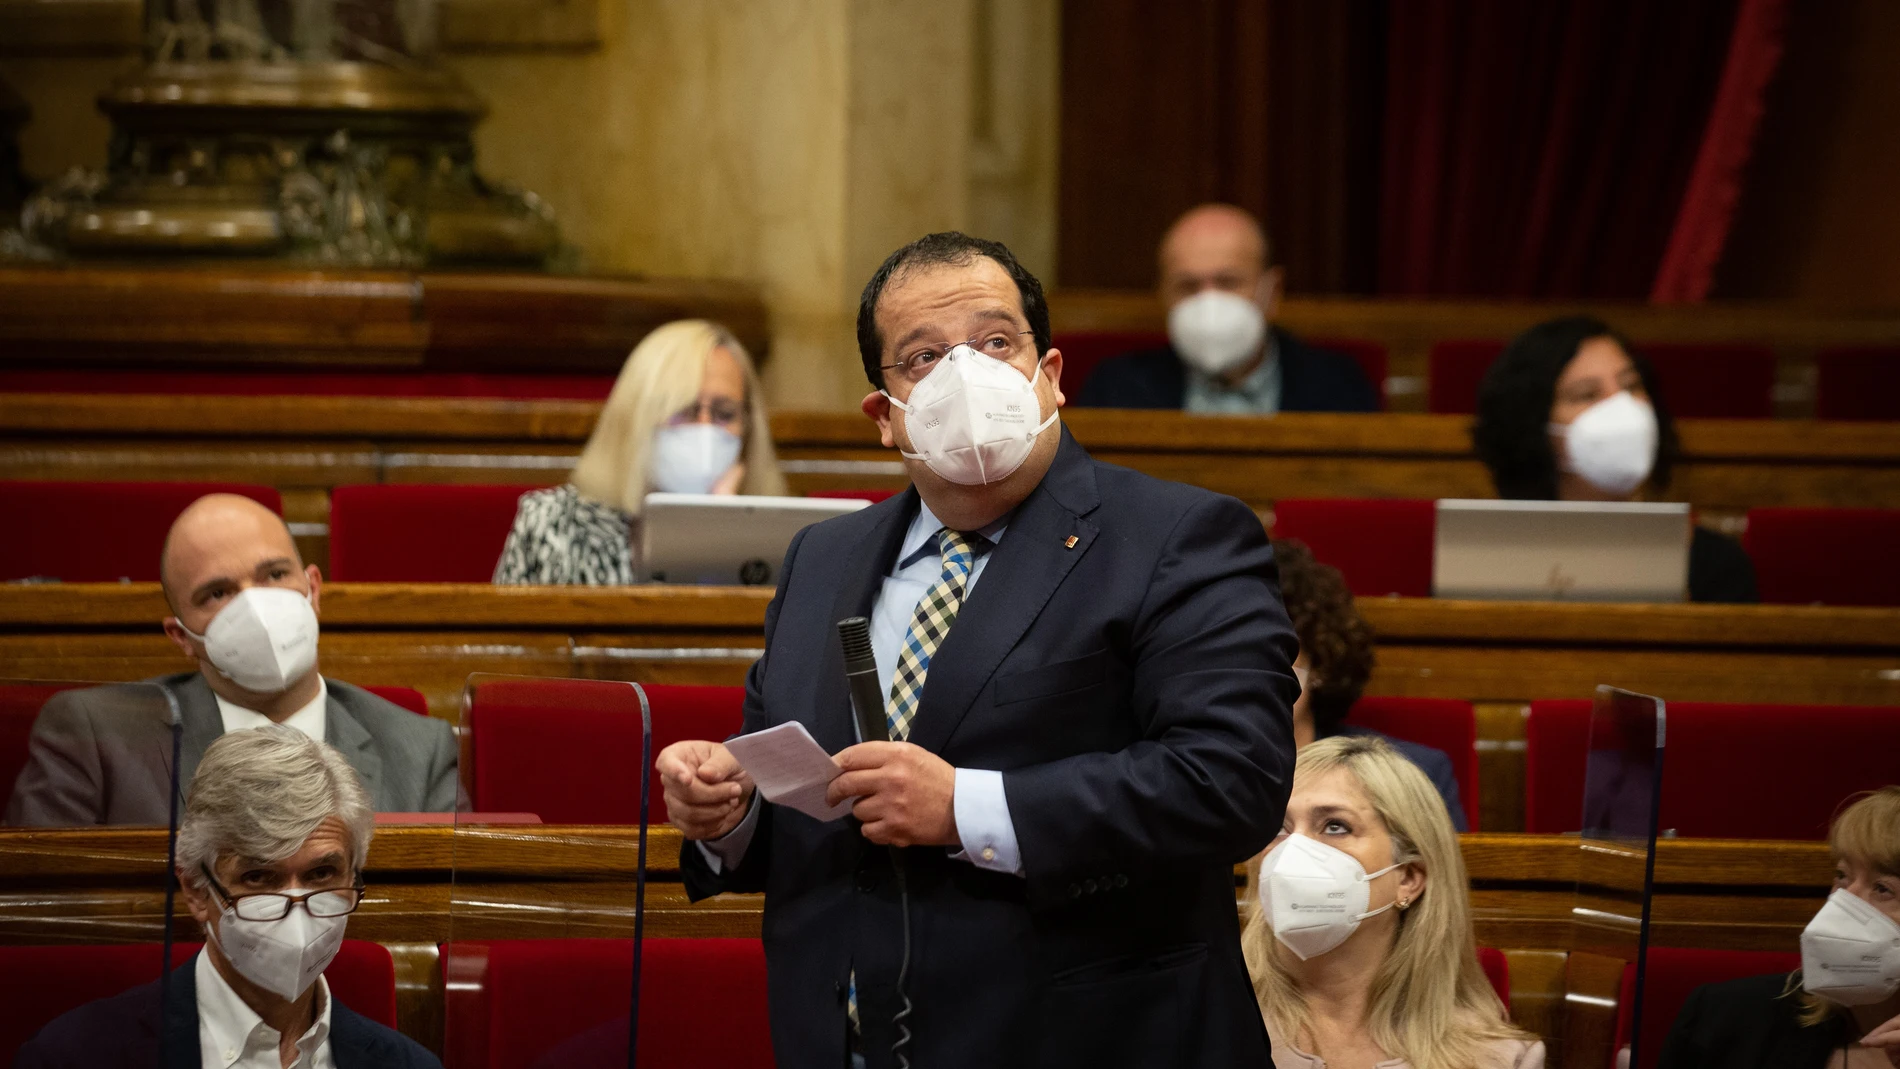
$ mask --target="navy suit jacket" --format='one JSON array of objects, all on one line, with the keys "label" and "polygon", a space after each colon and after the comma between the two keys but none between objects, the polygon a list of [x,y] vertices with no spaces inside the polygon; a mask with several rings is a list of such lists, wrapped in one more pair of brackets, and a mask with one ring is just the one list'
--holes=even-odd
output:
[{"label": "navy suit jacket", "polygon": [[[1347,412],[1378,412],[1379,398],[1356,362],[1344,355],[1306,345],[1284,330],[1270,328],[1282,374],[1280,411]],[[1185,404],[1187,368],[1171,347],[1125,354],[1103,361],[1084,382],[1073,403],[1082,407],[1180,410]]]},{"label": "navy suit jacket", "polygon": [[[13,1061],[14,1069],[177,1069],[202,1069],[194,958],[170,972],[166,1008],[160,1013],[160,980],[78,1007],[55,1019],[18,1049]],[[350,1010],[333,996],[329,1042],[337,1069],[441,1069],[440,1061],[412,1039]]]},{"label": "navy suit jacket", "polygon": [[[1023,877],[980,869],[939,847],[902,850],[909,886],[911,1063],[921,1066],[1270,1066],[1270,1048],[1239,948],[1233,867],[1278,834],[1291,782],[1295,636],[1282,608],[1271,549],[1256,515],[1238,500],[1093,461],[1065,430],[1050,472],[1021,506],[931,665],[910,740],[959,767],[1000,770],[1025,869]],[[768,803],[741,865],[716,876],[696,848],[682,853],[689,892],[766,891],[764,929],[774,1043],[781,1069],[837,1069],[846,1062],[845,983],[855,966],[866,1058],[873,1069],[890,1067],[903,924],[889,851],[866,842],[850,818],[826,823]],[[747,677],[745,732],[798,719],[829,753],[855,738],[835,621],[869,613],[920,503],[914,488],[875,506],[809,527],[791,543],[766,620],[766,651]]]}]

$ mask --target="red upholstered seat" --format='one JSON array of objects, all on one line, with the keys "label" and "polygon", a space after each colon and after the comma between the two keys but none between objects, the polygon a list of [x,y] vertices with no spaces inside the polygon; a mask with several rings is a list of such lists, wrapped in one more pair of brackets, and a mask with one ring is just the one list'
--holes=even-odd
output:
[{"label": "red upholstered seat", "polygon": [[[639,704],[631,685],[596,681],[553,679],[493,679],[477,684],[467,715],[474,810],[485,812],[536,813],[546,823],[637,824],[639,815],[638,779],[628,774],[641,758]],[[741,730],[743,687],[646,686],[653,725],[652,751],[656,756],[667,744],[688,739],[724,740]],[[668,817],[658,776],[649,767],[651,823],[664,823]]]},{"label": "red upholstered seat", "polygon": [[1505,347],[1505,342],[1488,339],[1455,339],[1436,342],[1428,353],[1428,412],[1444,414],[1469,414],[1475,412],[1479,385],[1490,366]]},{"label": "red upholstered seat", "polygon": [[223,395],[230,396],[304,395],[321,396],[480,397],[594,401],[606,399],[616,376],[610,375],[471,374],[444,372],[235,372],[0,370],[0,392]]},{"label": "red upholstered seat", "polygon": [[1511,1003],[1508,959],[1500,949],[1489,947],[1478,947],[1478,961],[1485,974],[1508,1013],[1511,1007]]},{"label": "red upholstered seat", "polygon": [[[14,783],[28,761],[31,731],[40,709],[51,696],[61,690],[89,685],[80,683],[20,683],[16,684],[0,684],[0,789],[10,797]],[[8,1049],[0,1045],[0,1052]]]},{"label": "red upholstered seat", "polygon": [[829,499],[863,500],[875,504],[886,500],[903,491],[882,489],[832,489],[812,491],[805,496],[814,498]]},{"label": "red upholstered seat", "polygon": [[1393,697],[1362,697],[1352,706],[1347,722],[1390,736],[1442,750],[1451,759],[1469,831],[1479,831],[1479,790],[1474,707],[1470,701],[1452,699]]},{"label": "red upholstered seat", "polygon": [[520,496],[536,487],[517,485],[380,484],[341,486],[332,491],[330,518],[330,578],[341,581],[490,583],[515,516]]},{"label": "red upholstered seat", "polygon": [[1755,565],[1761,601],[1768,603],[1900,606],[1900,509],[1759,508],[1750,510],[1743,541]]},{"label": "red upholstered seat", "polygon": [[[159,978],[162,943],[140,944],[39,946],[0,946],[0,1004],[8,1008],[0,1017],[0,1058],[10,1059],[17,1047],[58,1016],[87,1003],[112,996]],[[376,942],[345,939],[334,962],[324,971],[334,998],[357,1013],[392,1028],[397,1024],[394,967],[389,950]],[[174,943],[172,950],[172,966],[182,965],[202,947],[197,943]]]},{"label": "red upholstered seat", "polygon": [[[1774,353],[1768,346],[1720,343],[1700,344],[1660,343],[1640,347],[1655,369],[1660,391],[1674,416],[1681,418],[1768,418],[1773,415]],[[1428,356],[1428,410],[1435,413],[1468,414],[1475,412],[1480,383],[1507,343],[1494,340],[1448,340],[1435,343]]]},{"label": "red upholstered seat", "polygon": [[[1637,1069],[1652,1069],[1658,1062],[1662,1047],[1675,1020],[1690,995],[1701,985],[1755,976],[1790,972],[1800,966],[1799,952],[1708,950],[1651,946],[1648,951],[1644,971],[1644,990]],[[1627,1042],[1627,1024],[1620,1039]]]},{"label": "red upholstered seat", "polygon": [[1078,396],[1089,377],[1104,360],[1131,352],[1166,347],[1170,343],[1165,332],[1147,331],[1080,331],[1056,334],[1051,344],[1063,354],[1062,390],[1068,398]]},{"label": "red upholstered seat", "polygon": [[282,514],[279,491],[265,486],[208,482],[0,482],[0,514],[11,521],[0,525],[0,581],[46,576],[69,582],[158,581],[160,555],[169,527],[186,506],[206,494],[222,492],[247,496]]},{"label": "red upholstered seat", "polygon": [[[632,941],[601,939],[550,939],[448,944],[445,950],[445,1065],[450,1069],[524,1069],[553,1055],[563,1065],[624,1065],[631,1001]],[[699,1065],[736,1069],[767,1069],[774,1065],[767,1016],[766,979],[762,944],[756,939],[648,938],[643,947],[638,1065],[656,1067]]]},{"label": "red upholstered seat", "polygon": [[1434,543],[1435,502],[1428,500],[1328,499],[1284,499],[1276,502],[1273,538],[1301,540],[1309,547],[1318,561],[1340,569],[1355,596],[1431,596]]},{"label": "red upholstered seat", "polygon": [[1900,420],[1900,346],[1879,347],[1839,347],[1821,350],[1816,356],[1817,372],[1816,417],[1825,420]]},{"label": "red upholstered seat", "polygon": [[410,687],[400,686],[364,686],[360,688],[412,712],[425,716],[429,715],[426,698],[420,691]]},{"label": "red upholstered seat", "polygon": [[[1894,783],[1900,744],[1900,708],[1886,707],[1706,703],[1670,703],[1668,707],[1660,827],[1689,838],[1824,839],[1833,814],[1854,794]],[[1580,828],[1591,702],[1585,701],[1534,701],[1527,727],[1526,782],[1526,831],[1542,833],[1566,833]],[[1772,790],[1736,791],[1735,783],[1772,784]]]}]

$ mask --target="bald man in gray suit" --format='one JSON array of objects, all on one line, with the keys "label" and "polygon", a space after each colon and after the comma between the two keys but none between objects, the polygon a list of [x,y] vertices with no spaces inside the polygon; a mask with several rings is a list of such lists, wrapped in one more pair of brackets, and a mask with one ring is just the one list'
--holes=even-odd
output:
[{"label": "bald man in gray suit", "polygon": [[[458,748],[449,724],[419,716],[349,684],[321,677],[312,651],[308,668],[278,686],[250,689],[214,665],[204,642],[212,622],[224,608],[254,589],[282,589],[306,596],[313,615],[320,603],[321,577],[316,565],[305,566],[281,517],[246,497],[218,494],[199,499],[182,513],[169,533],[161,562],[162,585],[173,614],[162,622],[167,636],[199,670],[136,683],[63,691],[46,702],[34,724],[27,765],[16,782],[5,814],[8,825],[168,824],[174,783],[188,783],[208,745],[224,732],[275,723],[289,724],[339,749],[356,771],[378,812],[453,811],[459,802]],[[175,715],[182,727],[178,775],[172,776],[170,723]]]}]

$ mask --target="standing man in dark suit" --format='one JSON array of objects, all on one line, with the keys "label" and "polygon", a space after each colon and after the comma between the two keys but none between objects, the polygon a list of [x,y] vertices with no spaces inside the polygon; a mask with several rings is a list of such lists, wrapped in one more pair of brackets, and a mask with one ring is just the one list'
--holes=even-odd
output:
[{"label": "standing man in dark suit", "polygon": [[1168,309],[1170,347],[1127,354],[1104,361],[1087,379],[1077,400],[1078,406],[1180,410],[1209,414],[1271,414],[1282,411],[1368,412],[1380,410],[1376,392],[1352,358],[1308,346],[1270,323],[1281,293],[1283,270],[1270,264],[1267,236],[1250,213],[1227,204],[1204,204],[1189,211],[1171,226],[1159,251],[1159,296]]},{"label": "standing man in dark suit", "polygon": [[[34,723],[26,766],[15,783],[5,818],[9,825],[168,824],[172,783],[189,783],[206,748],[225,732],[283,722],[337,748],[356,770],[378,812],[452,811],[458,803],[458,747],[448,723],[414,714],[352,685],[320,676],[317,660],[321,575],[316,565],[304,566],[286,524],[274,511],[240,495],[213,494],[192,503],[172,525],[161,558],[161,583],[173,614],[162,622],[167,637],[199,670],[132,684],[62,691],[47,702]],[[182,726],[180,769],[172,776],[169,705],[153,701],[154,684],[175,699]]]},{"label": "standing man in dark suit", "polygon": [[[1094,461],[1059,425],[1061,367],[1040,285],[1002,245],[952,233],[929,235],[893,253],[865,287],[857,323],[861,358],[874,389],[861,407],[904,458],[913,487],[876,506],[805,529],[790,546],[766,623],[766,651],[748,675],[744,731],[799,720],[846,771],[831,783],[832,799],[854,798],[853,819],[825,822],[761,800],[722,743],[702,739],[670,745],[657,759],[672,820],[693,841],[682,861],[691,894],[763,890],[773,1041],[784,1069],[894,1066],[900,1022],[914,1066],[1269,1066],[1269,1045],[1239,949],[1232,867],[1278,834],[1290,785],[1294,636],[1280,603],[1271,551],[1258,519],[1239,501]],[[835,622],[866,615],[886,693],[886,741],[858,742]]]}]

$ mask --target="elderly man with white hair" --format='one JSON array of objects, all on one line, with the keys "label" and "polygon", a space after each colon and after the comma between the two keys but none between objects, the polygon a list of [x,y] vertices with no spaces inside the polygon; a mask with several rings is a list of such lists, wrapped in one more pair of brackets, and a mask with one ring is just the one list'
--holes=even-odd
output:
[{"label": "elderly man with white hair", "polygon": [[226,734],[211,744],[190,785],[177,843],[177,872],[188,908],[207,936],[204,951],[172,974],[161,1010],[158,981],[76,1009],[54,1021],[20,1049],[13,1064],[21,1069],[149,1062],[161,1048],[166,1069],[332,1069],[437,1067],[440,1062],[413,1040],[351,1011],[333,998],[322,973],[340,950],[348,917],[359,905],[375,813],[352,767],[336,749],[285,725]]}]

